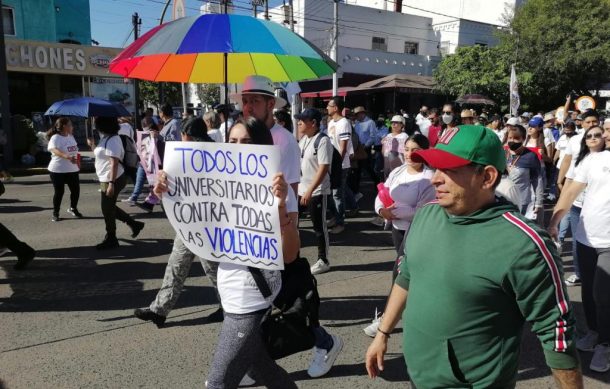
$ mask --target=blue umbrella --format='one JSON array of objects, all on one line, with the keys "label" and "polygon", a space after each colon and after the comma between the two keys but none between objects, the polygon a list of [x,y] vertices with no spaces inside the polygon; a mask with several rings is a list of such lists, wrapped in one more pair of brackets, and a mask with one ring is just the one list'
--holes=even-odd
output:
[{"label": "blue umbrella", "polygon": [[88,117],[105,116],[109,117],[132,116],[125,107],[120,104],[106,100],[90,97],[81,97],[61,101],[53,103],[45,113],[48,116],[67,116]]}]

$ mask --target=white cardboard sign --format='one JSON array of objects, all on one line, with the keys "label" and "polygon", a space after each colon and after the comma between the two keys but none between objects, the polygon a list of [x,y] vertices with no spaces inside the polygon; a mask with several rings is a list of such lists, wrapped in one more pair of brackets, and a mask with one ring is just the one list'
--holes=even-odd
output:
[{"label": "white cardboard sign", "polygon": [[284,268],[278,205],[278,199],[273,196],[271,189],[273,175],[280,170],[280,151],[278,146],[196,142],[166,142],[163,170],[167,173],[169,191],[163,195],[163,204],[169,221],[186,246],[196,255],[212,261],[233,263],[265,269],[280,270]]}]

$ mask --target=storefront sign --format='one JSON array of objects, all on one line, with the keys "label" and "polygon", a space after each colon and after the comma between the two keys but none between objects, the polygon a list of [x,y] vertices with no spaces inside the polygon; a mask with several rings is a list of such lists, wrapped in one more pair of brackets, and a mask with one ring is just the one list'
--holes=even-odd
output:
[{"label": "storefront sign", "polygon": [[108,65],[112,58],[119,53],[120,49],[102,47],[41,42],[7,39],[5,43],[6,62],[8,71],[89,76],[108,76]]}]

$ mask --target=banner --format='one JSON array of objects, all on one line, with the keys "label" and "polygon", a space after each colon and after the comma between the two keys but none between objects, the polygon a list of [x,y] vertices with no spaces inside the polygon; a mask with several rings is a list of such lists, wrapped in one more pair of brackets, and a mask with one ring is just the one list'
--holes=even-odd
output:
[{"label": "banner", "polygon": [[510,112],[511,116],[516,117],[518,113],[518,109],[520,105],[520,98],[518,88],[518,83],[514,64],[511,65],[510,88]]},{"label": "banner", "polygon": [[280,270],[284,268],[278,205],[278,199],[273,196],[271,186],[273,175],[280,171],[280,151],[278,146],[224,144],[200,142],[166,142],[163,169],[167,174],[169,190],[163,197],[163,205],[170,222],[187,247],[196,255],[208,260],[233,263],[265,269]]}]

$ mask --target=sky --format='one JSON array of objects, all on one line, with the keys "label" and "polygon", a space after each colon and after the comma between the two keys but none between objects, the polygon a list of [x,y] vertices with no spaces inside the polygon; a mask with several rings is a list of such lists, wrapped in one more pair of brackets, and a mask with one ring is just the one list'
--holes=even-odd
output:
[{"label": "sky", "polygon": [[[100,43],[101,46],[124,48],[133,41],[132,26],[132,14],[137,12],[142,21],[140,36],[158,24],[166,1],[162,0],[90,0],[92,38]],[[198,15],[200,6],[204,3],[200,0],[184,0],[187,16]],[[233,0],[237,7],[250,8],[250,0]],[[170,5],[164,19],[165,23],[171,19],[172,3]],[[282,0],[270,0],[270,7],[281,4]]]}]

